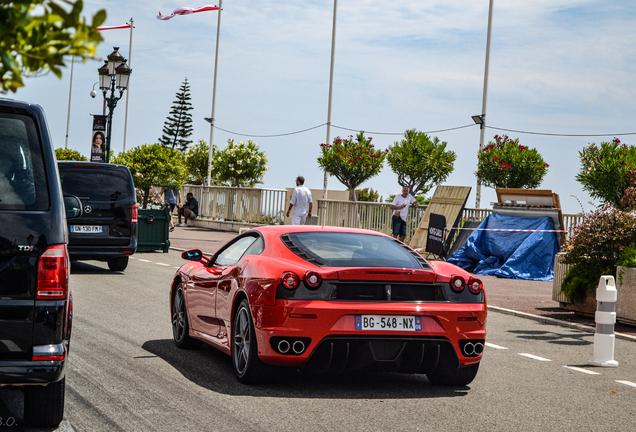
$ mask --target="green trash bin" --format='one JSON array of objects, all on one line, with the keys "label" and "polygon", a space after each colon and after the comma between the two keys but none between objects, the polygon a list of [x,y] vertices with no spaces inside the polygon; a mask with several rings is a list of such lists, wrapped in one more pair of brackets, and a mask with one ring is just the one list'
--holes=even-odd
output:
[{"label": "green trash bin", "polygon": [[147,252],[161,250],[165,253],[168,253],[170,245],[169,236],[169,226],[170,212],[168,207],[161,209],[138,209],[138,239],[137,252]]}]

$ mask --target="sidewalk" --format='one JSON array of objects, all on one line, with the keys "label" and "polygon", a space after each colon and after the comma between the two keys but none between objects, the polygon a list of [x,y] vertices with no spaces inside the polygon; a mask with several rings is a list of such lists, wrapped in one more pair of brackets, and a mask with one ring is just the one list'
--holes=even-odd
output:
[{"label": "sidewalk", "polygon": [[[552,300],[552,282],[531,281],[504,279],[488,276],[478,276],[484,283],[489,308],[500,312],[522,316],[538,320],[549,321],[556,320],[559,325],[572,326],[594,332],[595,328],[594,319],[576,315],[574,312],[559,308],[559,303]],[[199,249],[208,254],[213,254],[223,245],[238,234],[233,232],[215,231],[209,229],[194,227],[176,227],[174,232],[170,233],[171,248],[176,250]],[[615,331],[636,340],[636,327],[617,323],[615,327]]]}]

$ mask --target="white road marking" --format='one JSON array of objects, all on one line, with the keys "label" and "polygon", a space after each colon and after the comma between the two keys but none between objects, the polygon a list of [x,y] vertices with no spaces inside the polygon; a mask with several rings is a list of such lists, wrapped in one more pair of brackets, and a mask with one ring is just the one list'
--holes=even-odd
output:
[{"label": "white road marking", "polygon": [[488,347],[501,350],[506,350],[509,348],[501,346],[487,342],[484,344]]},{"label": "white road marking", "polygon": [[616,380],[616,382],[626,385],[634,387],[636,387],[636,383],[630,382],[631,381]]},{"label": "white road marking", "polygon": [[177,269],[181,268],[178,266],[173,267],[176,269]]},{"label": "white road marking", "polygon": [[600,373],[592,371],[586,369],[573,366],[569,366],[565,365],[567,366],[562,366],[568,369],[584,373],[592,375],[600,375]]},{"label": "white road marking", "polygon": [[139,261],[151,263],[152,261],[147,260],[143,259],[138,259]]},{"label": "white road marking", "polygon": [[552,360],[544,358],[530,354],[526,353],[518,353],[519,355],[533,359],[540,361],[548,362],[552,361]]},{"label": "white road marking", "polygon": [[169,264],[161,263],[154,263],[157,265],[166,266],[170,266]]}]

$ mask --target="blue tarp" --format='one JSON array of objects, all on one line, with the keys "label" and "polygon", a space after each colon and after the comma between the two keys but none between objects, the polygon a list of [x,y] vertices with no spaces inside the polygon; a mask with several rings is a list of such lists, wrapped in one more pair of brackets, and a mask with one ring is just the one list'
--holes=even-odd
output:
[{"label": "blue tarp", "polygon": [[[555,232],[520,232],[482,231],[476,230],[471,234],[463,248],[455,252],[447,261],[475,274],[501,277],[502,278],[547,281],[552,281],[554,272],[554,258],[559,248]],[[552,217],[524,217],[490,214],[477,228],[502,229],[555,230]]]}]

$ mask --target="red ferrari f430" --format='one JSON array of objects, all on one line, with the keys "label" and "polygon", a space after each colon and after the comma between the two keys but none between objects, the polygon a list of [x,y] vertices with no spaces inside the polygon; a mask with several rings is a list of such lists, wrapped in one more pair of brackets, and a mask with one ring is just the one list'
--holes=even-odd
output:
[{"label": "red ferrari f430", "polygon": [[269,226],[252,229],[238,236],[224,246],[211,258],[196,250],[185,251],[182,256],[189,261],[178,270],[170,289],[170,301],[174,342],[178,348],[195,348],[207,343],[230,355],[235,373],[240,382],[248,383],[266,380],[274,366],[321,372],[380,371],[426,374],[430,383],[442,385],[467,385],[476,377],[483,351],[486,333],[486,298],[482,282],[460,268],[442,261],[428,261],[406,245],[391,237],[374,231],[322,226]]}]

